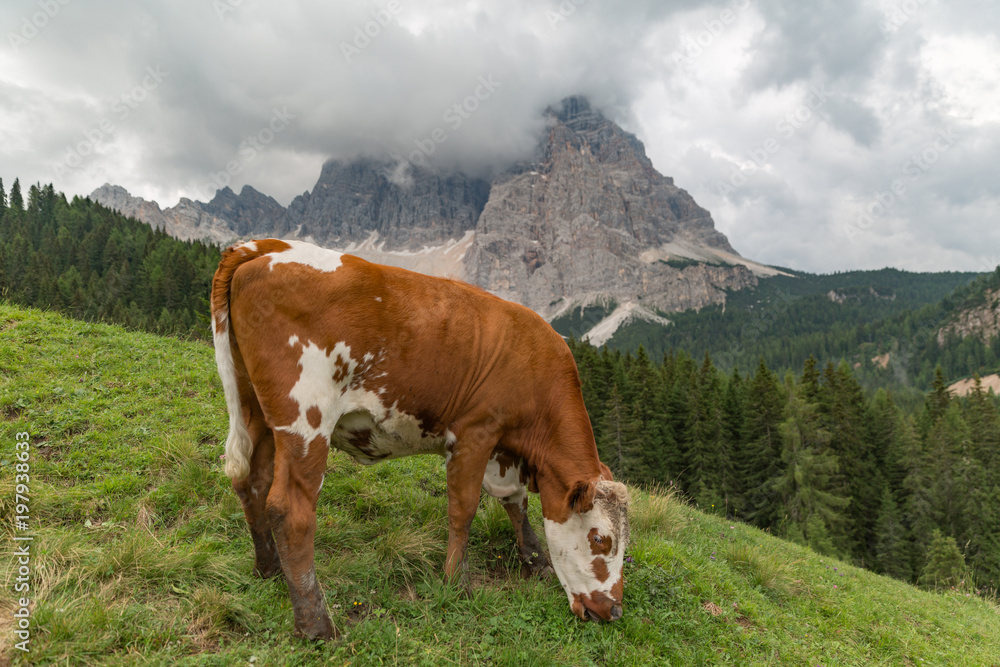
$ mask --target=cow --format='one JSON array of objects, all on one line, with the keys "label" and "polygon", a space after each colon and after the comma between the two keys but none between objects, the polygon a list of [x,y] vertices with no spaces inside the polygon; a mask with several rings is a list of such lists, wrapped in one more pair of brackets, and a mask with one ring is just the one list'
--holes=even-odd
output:
[{"label": "cow", "polygon": [[[381,265],[298,241],[263,239],[234,245],[224,252],[212,283],[211,304],[215,352],[229,418],[224,467],[242,504],[255,548],[254,574],[265,579],[283,572],[293,603],[295,636],[326,639],[337,636],[315,575],[314,542],[317,503],[331,446],[366,464],[414,454],[437,454],[445,458],[448,505],[448,543],[444,566],[445,577],[461,579],[465,573],[467,541],[482,489],[501,502],[514,526],[520,556],[529,571],[543,575],[554,572],[565,591],[573,613],[583,620],[616,620],[623,615],[623,564],[628,538],[628,489],[600,462],[574,359],[564,340],[537,313],[465,283]],[[528,520],[528,491],[540,494],[548,557]]]}]

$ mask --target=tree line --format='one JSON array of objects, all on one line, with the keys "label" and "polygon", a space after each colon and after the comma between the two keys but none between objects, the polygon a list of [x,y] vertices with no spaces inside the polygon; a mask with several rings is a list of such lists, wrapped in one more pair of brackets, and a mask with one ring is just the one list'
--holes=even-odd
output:
[{"label": "tree line", "polygon": [[50,186],[31,185],[25,203],[18,180],[14,181],[8,198],[0,179],[0,296],[15,303],[59,311],[69,316],[90,321],[108,321],[151,332],[205,338],[210,335],[208,294],[212,277],[220,258],[220,250],[213,245],[181,241],[85,198],[74,197],[70,203]]},{"label": "tree line", "polygon": [[1000,408],[994,394],[984,392],[979,384],[966,399],[952,397],[940,369],[922,406],[906,413],[885,389],[867,396],[848,363],[820,365],[810,356],[799,373],[778,376],[760,359],[753,373],[720,372],[707,354],[699,364],[684,351],[670,352],[654,364],[641,346],[635,355],[571,340],[601,457],[616,476],[639,484],[673,486],[705,511],[747,522],[828,555],[907,581],[931,585],[956,585],[962,581],[993,589],[1000,587]]}]

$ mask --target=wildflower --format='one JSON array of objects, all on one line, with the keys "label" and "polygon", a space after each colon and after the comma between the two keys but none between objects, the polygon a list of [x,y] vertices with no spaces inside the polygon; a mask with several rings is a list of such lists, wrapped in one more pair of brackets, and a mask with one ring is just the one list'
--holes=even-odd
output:
[{"label": "wildflower", "polygon": [[226,456],[224,453],[219,456],[220,461],[221,460],[225,460]]},{"label": "wildflower", "polygon": [[833,585],[833,588],[836,589],[839,587],[837,585]]}]

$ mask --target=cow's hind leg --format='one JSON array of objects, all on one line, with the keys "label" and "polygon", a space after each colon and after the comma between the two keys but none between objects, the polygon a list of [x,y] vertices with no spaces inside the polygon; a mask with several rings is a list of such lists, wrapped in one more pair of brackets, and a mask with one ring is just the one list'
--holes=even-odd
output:
[{"label": "cow's hind leg", "polygon": [[536,534],[531,527],[528,517],[528,499],[527,490],[521,479],[519,467],[502,452],[493,456],[488,464],[483,483],[484,490],[490,495],[498,499],[506,511],[514,528],[520,556],[529,575],[548,576],[554,572]]},{"label": "cow's hind leg", "polygon": [[233,487],[242,504],[255,548],[255,559],[254,574],[262,578],[270,578],[282,571],[276,545],[266,513],[266,502],[272,484],[274,463],[274,441],[272,432],[266,425],[258,411],[251,419],[248,425],[248,430],[254,445],[249,474],[246,478],[233,482]]},{"label": "cow's hind leg", "polygon": [[316,577],[314,559],[314,540],[316,528],[316,507],[327,459],[328,445],[322,436],[316,438],[308,445],[308,453],[303,456],[302,438],[278,432],[276,436],[274,478],[266,506],[267,515],[274,535],[281,564],[288,585],[294,612],[294,634],[299,637],[328,639],[338,635],[328,615],[323,594]]}]

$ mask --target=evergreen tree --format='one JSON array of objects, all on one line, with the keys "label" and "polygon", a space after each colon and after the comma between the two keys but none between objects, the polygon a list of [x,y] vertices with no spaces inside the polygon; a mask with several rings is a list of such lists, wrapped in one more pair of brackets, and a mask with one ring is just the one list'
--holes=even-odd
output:
[{"label": "evergreen tree", "polygon": [[23,211],[24,208],[19,179],[16,178],[11,188],[9,203],[9,207],[10,209],[19,213]]},{"label": "evergreen tree", "polygon": [[902,513],[890,489],[887,485],[883,490],[880,510],[876,526],[877,543],[876,547],[875,564],[877,571],[903,581],[911,582],[913,574],[912,563],[913,558],[912,547],[907,528],[903,522]]},{"label": "evergreen tree", "polygon": [[616,384],[612,385],[611,392],[605,409],[601,427],[601,435],[598,444],[600,458],[612,471],[616,479],[634,481],[650,481],[645,470],[641,469],[641,450],[642,446],[641,427],[632,410],[624,401]]},{"label": "evergreen tree", "polygon": [[964,558],[952,536],[942,534],[937,528],[932,533],[925,564],[921,572],[918,583],[923,587],[935,589],[959,586],[965,579],[967,575],[967,569]]},{"label": "evergreen tree", "polygon": [[821,428],[815,404],[807,403],[799,393],[805,393],[805,387],[795,388],[790,375],[786,382],[787,401],[784,419],[779,426],[782,444],[781,460],[784,470],[770,482],[780,499],[784,514],[781,528],[784,533],[828,555],[842,555],[842,550],[836,547],[832,527],[844,524],[843,510],[851,500],[838,495],[832,490],[834,478],[838,469],[838,462],[827,447],[832,435]]},{"label": "evergreen tree", "polygon": [[971,491],[968,507],[968,539],[967,550],[969,565],[975,573],[978,585],[996,590],[1000,588],[1000,486],[995,485],[988,488],[976,488]]},{"label": "evergreen tree", "polygon": [[783,400],[777,379],[760,358],[756,373],[747,384],[744,426],[742,436],[742,446],[735,456],[735,466],[740,481],[738,515],[759,527],[766,528],[775,528],[782,513],[779,500],[770,481],[780,474],[782,444],[779,426],[783,419]]},{"label": "evergreen tree", "polygon": [[742,449],[742,436],[746,398],[743,380],[737,368],[734,368],[724,389],[722,400],[722,434],[724,450],[727,454],[720,471],[720,488],[726,516],[732,515],[732,503],[740,494],[741,485],[739,482],[736,467],[736,453]]}]

